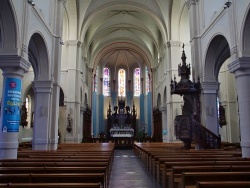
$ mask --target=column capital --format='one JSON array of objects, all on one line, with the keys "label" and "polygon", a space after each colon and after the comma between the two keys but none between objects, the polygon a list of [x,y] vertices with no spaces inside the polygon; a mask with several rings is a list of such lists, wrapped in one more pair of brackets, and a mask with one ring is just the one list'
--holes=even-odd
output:
[{"label": "column capital", "polygon": [[188,9],[193,5],[195,5],[200,1],[198,0],[186,0],[186,5]]},{"label": "column capital", "polygon": [[169,41],[168,40],[167,45],[169,48],[172,47],[181,47],[182,43],[179,41]]},{"label": "column capital", "polygon": [[228,65],[228,68],[230,72],[236,74],[236,76],[239,75],[245,74],[249,74],[250,72],[250,57],[241,57],[236,59]]},{"label": "column capital", "polygon": [[81,43],[82,44],[80,41],[76,40],[69,40],[64,43],[68,46],[76,46],[81,47]]},{"label": "column capital", "polygon": [[216,81],[212,82],[205,82],[207,81],[201,83],[203,92],[203,94],[216,94],[219,88],[220,83]]},{"label": "column capital", "polygon": [[53,82],[49,80],[45,80],[39,81],[41,80],[36,80],[32,82],[32,86],[34,90],[35,93],[52,93],[53,83]]},{"label": "column capital", "polygon": [[14,74],[18,74],[22,76],[23,76],[24,73],[28,72],[29,68],[31,65],[27,60],[20,56],[10,55],[2,55],[4,56],[0,56],[0,68],[4,71],[2,72],[9,74],[7,73]]}]

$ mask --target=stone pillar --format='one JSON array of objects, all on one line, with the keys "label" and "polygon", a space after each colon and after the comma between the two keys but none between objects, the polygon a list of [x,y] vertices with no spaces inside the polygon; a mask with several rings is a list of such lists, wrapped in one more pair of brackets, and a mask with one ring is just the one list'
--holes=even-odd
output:
[{"label": "stone pillar", "polygon": [[50,132],[51,126],[50,122],[51,116],[52,115],[50,109],[51,101],[51,97],[53,85],[52,81],[43,81],[35,80],[37,81],[33,81],[33,88],[35,95],[35,102],[34,119],[33,136],[32,145],[32,149],[35,150],[49,150],[50,148],[49,146],[51,142],[50,137]]},{"label": "stone pillar", "polygon": [[0,125],[1,129],[0,130],[0,159],[17,159],[18,139],[18,135],[20,120],[21,93],[22,87],[22,80],[24,73],[28,71],[30,64],[26,60],[21,57],[15,56],[0,56],[0,67],[3,72],[3,80],[2,101],[1,112]]},{"label": "stone pillar", "polygon": [[[80,92],[80,88],[79,86],[81,82],[80,60],[78,58],[81,53],[81,42],[77,40],[69,40],[65,42],[65,43],[67,47],[67,53],[69,54],[67,58],[67,80],[66,84],[67,90],[66,94],[65,94],[67,98],[65,102],[67,108],[66,110],[67,112],[66,117],[69,113],[72,120],[72,131],[67,131],[66,133],[66,137],[65,141],[68,142],[72,142],[76,143],[80,142],[82,138],[79,137],[80,113],[80,98],[81,100]],[[64,126],[67,127],[67,125]]]},{"label": "stone pillar", "polygon": [[103,78],[100,78],[100,89],[99,94],[103,94]]},{"label": "stone pillar", "polygon": [[165,105],[164,107],[160,107],[162,108],[160,109],[162,114],[162,127],[163,133],[162,131],[163,136],[162,139],[163,137],[163,142],[169,142],[169,131],[170,133],[167,120],[167,108]]},{"label": "stone pillar", "polygon": [[111,92],[111,101],[112,99],[111,104],[111,109],[113,109],[115,105],[116,107],[117,103],[117,97],[116,84],[116,80],[113,80],[113,88]]},{"label": "stone pillar", "polygon": [[195,69],[192,74],[193,74],[193,77],[197,79],[199,75],[200,70],[201,54],[201,48],[200,29],[200,22],[201,24],[199,13],[199,0],[186,0],[186,5],[189,11],[189,15],[190,31],[190,46],[192,50],[191,49],[192,63],[194,69]]},{"label": "stone pillar", "polygon": [[100,78],[100,90],[99,94],[100,92],[98,99],[98,104],[99,102],[98,106],[99,104],[98,110],[99,126],[99,133],[104,132],[105,132],[105,128],[104,115],[104,102],[103,87],[103,78]]},{"label": "stone pillar", "polygon": [[144,85],[144,81],[143,83],[144,79],[145,78],[141,78],[141,94],[144,94],[144,86],[143,88]]},{"label": "stone pillar", "polygon": [[[170,142],[176,140],[174,132],[174,123],[175,117],[179,108],[181,100],[180,96],[176,95],[171,95],[170,92],[171,89],[169,84],[167,86],[167,91],[169,91],[169,94],[167,94],[167,114],[168,119],[167,119],[169,127],[169,131],[168,133]],[[179,41],[168,41],[166,45],[167,45],[168,57],[168,61],[171,62],[180,62],[181,58],[181,49],[182,43]],[[174,78],[174,76],[178,75],[178,64],[176,63],[169,63],[167,66],[167,72],[168,70],[167,76],[167,80],[169,80],[169,82]],[[157,97],[154,98],[157,99]],[[175,55],[178,54],[180,55]]]},{"label": "stone pillar", "polygon": [[250,123],[249,125],[250,119],[250,89],[249,85],[250,75],[250,57],[242,57],[237,59],[227,66],[229,67],[230,72],[235,74],[237,91],[238,99],[239,113],[240,125],[241,143],[242,153],[242,157],[245,157],[250,158]]},{"label": "stone pillar", "polygon": [[127,100],[127,104],[125,104],[129,106],[132,107],[133,97],[133,89],[131,89],[131,80],[128,80],[128,85],[127,98],[126,96]]},{"label": "stone pillar", "polygon": [[219,87],[219,83],[217,82],[204,82],[206,81],[202,82],[203,100],[202,106],[203,110],[203,118],[201,118],[205,121],[202,124],[208,129],[214,133],[214,134],[219,135],[218,113],[217,104],[217,94]]},{"label": "stone pillar", "polygon": [[[53,50],[50,52],[53,59],[51,65],[53,72],[53,83],[54,81],[52,92],[51,112],[52,114],[51,121],[50,140],[50,150],[56,150],[57,148],[58,142],[59,124],[58,119],[59,121],[59,102],[58,97],[60,94],[60,87],[58,83],[60,82],[61,66],[61,57],[62,45],[59,45],[62,39],[54,36],[53,41],[54,39],[53,46]],[[54,21],[54,31],[53,33],[58,36],[62,36],[62,31],[63,21],[64,7],[65,1],[55,1],[55,8],[53,12],[55,16]]]}]

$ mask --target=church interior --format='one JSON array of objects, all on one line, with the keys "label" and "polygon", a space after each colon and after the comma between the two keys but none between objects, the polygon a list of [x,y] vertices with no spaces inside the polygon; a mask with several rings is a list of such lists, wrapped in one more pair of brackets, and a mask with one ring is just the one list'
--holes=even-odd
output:
[{"label": "church interior", "polygon": [[[155,156],[162,155],[177,158],[181,155],[180,150],[190,157],[196,152],[202,157],[211,154],[216,155],[216,160],[223,152],[223,160],[227,154],[239,161],[244,157],[247,166],[247,160],[250,156],[250,98],[248,94],[250,73],[250,0],[100,0],[0,0],[0,123],[0,160],[16,160],[37,155],[51,156],[47,152],[58,152],[62,157],[65,150],[73,155],[86,149],[89,158],[93,155],[104,161],[107,156],[109,165],[105,167],[104,180],[100,177],[102,183],[92,187],[117,187],[109,182],[112,164],[115,163],[116,150],[134,150],[128,155],[139,161],[160,187],[177,187],[170,177],[165,177],[164,164]],[[250,187],[250,182],[246,182],[242,174],[242,183],[236,185]],[[249,176],[250,170],[239,168]],[[226,187],[236,187],[233,183]],[[127,155],[119,151],[121,156]],[[78,187],[85,187],[79,183]],[[134,186],[139,188],[143,184]],[[159,187],[155,184],[150,187]]]}]

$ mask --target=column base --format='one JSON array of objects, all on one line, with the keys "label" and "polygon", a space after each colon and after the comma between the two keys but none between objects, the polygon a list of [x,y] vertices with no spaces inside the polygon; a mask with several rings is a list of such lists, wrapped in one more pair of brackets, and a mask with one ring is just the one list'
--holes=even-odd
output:
[{"label": "column base", "polygon": [[18,133],[0,133],[0,159],[15,159],[17,158],[18,142]]},{"label": "column base", "polygon": [[250,158],[250,142],[248,141],[242,141],[241,143],[242,157],[245,158]]},{"label": "column base", "polygon": [[17,148],[15,149],[0,149],[0,159],[17,159]]},{"label": "column base", "polygon": [[32,150],[49,150],[50,148],[49,147],[48,140],[46,139],[36,139],[34,140],[33,138],[32,145]]}]

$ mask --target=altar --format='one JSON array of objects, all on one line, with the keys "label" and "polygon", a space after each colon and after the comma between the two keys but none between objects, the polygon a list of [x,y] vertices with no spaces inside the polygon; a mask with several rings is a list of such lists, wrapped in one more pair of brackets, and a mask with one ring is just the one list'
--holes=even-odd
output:
[{"label": "altar", "polygon": [[111,107],[109,103],[109,107],[107,111],[107,115],[108,121],[107,120],[108,126],[107,124],[108,130],[108,137],[117,138],[133,138],[136,134],[136,112],[134,104],[133,105],[132,111],[130,111],[130,107],[125,105],[125,100],[121,98],[122,99],[118,99],[118,106],[115,106],[114,108],[114,112],[112,113]]}]

